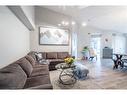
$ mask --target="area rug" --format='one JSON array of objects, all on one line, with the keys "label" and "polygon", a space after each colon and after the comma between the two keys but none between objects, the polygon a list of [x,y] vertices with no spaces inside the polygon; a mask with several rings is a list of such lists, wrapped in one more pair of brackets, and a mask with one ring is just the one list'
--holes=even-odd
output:
[{"label": "area rug", "polygon": [[96,84],[93,80],[94,78],[92,76],[88,75],[85,80],[77,80],[76,83],[69,85],[65,85],[59,82],[59,75],[60,71],[51,71],[50,74],[51,82],[53,86],[54,89],[85,89],[83,88],[90,89],[94,89],[99,88],[97,89],[102,88],[100,86]]},{"label": "area rug", "polygon": [[50,71],[50,76],[51,82],[53,86],[53,89],[127,89],[127,68],[115,70],[112,69],[113,65],[112,64],[114,63],[110,63],[113,61],[109,61],[105,60],[103,61],[94,63],[90,63],[82,61],[82,65],[83,64],[89,68],[89,72],[88,77],[84,80],[77,80],[77,82],[73,85],[64,85],[60,83],[59,82],[59,77],[60,71],[58,70]]}]

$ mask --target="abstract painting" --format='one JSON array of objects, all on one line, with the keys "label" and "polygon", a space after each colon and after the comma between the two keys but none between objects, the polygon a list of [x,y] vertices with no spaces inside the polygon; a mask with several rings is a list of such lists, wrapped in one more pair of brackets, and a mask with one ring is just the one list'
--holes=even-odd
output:
[{"label": "abstract painting", "polygon": [[39,44],[42,45],[69,45],[69,31],[65,29],[58,28],[54,27],[38,27],[40,28],[39,31],[40,29],[39,34]]}]

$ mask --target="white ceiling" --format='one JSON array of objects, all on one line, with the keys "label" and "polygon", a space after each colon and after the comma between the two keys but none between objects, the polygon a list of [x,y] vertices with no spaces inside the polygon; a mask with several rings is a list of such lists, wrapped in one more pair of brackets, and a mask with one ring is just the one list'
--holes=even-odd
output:
[{"label": "white ceiling", "polygon": [[86,22],[89,26],[98,28],[98,29],[114,31],[119,32],[127,33],[127,6],[46,6],[44,7],[54,11],[70,16],[76,20],[77,21],[81,23],[84,22]]}]

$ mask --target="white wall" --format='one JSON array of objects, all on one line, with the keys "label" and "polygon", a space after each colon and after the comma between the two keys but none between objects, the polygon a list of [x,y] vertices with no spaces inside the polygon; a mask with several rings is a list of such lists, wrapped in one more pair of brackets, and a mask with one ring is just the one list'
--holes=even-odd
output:
[{"label": "white wall", "polygon": [[[103,32],[101,38],[101,42],[102,50],[105,46],[106,47],[112,48],[112,36],[113,38],[112,33],[107,32]],[[105,41],[105,39],[108,39],[108,41]]]},{"label": "white wall", "polygon": [[[36,28],[34,32],[31,32],[31,41],[30,39],[31,45],[30,43],[31,50],[38,51],[48,52],[46,51],[51,52],[55,52],[55,51],[59,52],[64,51],[71,52],[71,36],[70,38],[70,42],[69,46],[53,46],[43,45],[39,45],[39,26],[47,26],[45,25],[57,26],[57,24],[64,20],[66,21],[70,21],[70,18],[62,14],[57,13],[53,11],[51,11],[42,7],[36,7],[35,10],[35,20]],[[70,31],[71,33],[71,30],[69,26],[68,28]]]},{"label": "white wall", "polygon": [[1,5],[0,10],[0,68],[1,68],[11,63],[12,62],[13,62],[26,55],[29,51],[29,36],[30,32],[29,31],[20,21],[7,7],[2,7]]},{"label": "white wall", "polygon": [[77,34],[77,41],[78,39],[77,45],[77,49],[78,57],[81,58],[82,56],[81,52],[84,46],[90,46],[90,35],[87,33],[93,33],[100,32],[96,29],[92,29],[94,28],[88,26],[84,27],[80,26]]},{"label": "white wall", "polygon": [[[82,58],[82,56],[81,52],[84,46],[88,46],[89,47],[90,46],[90,42],[91,34],[95,34],[97,33],[101,34],[101,47],[99,48],[101,48],[100,52],[102,57],[102,50],[104,47],[108,47],[112,48],[112,33],[102,30],[94,28],[90,26],[83,27],[81,26],[80,25],[79,30],[77,36],[77,41],[78,39],[77,48],[78,46],[77,51],[79,59],[80,58]],[[105,39],[108,39],[108,42],[105,41]],[[90,34],[88,34],[89,32]]]},{"label": "white wall", "polygon": [[72,26],[72,32],[71,36],[72,34],[71,38],[72,42],[71,40],[72,47],[71,45],[72,49],[72,55],[76,57],[74,58],[77,58],[77,46],[78,48],[77,43],[77,36],[78,28],[78,24],[76,24]]}]

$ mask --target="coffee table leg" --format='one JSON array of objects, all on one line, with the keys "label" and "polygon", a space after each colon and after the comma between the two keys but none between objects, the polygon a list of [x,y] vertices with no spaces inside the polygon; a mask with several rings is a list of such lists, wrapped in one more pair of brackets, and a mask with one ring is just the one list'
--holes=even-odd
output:
[{"label": "coffee table leg", "polygon": [[59,76],[59,80],[61,84],[62,82],[61,77],[64,71],[65,70],[62,70]]},{"label": "coffee table leg", "polygon": [[[76,83],[77,79],[75,78],[74,74],[68,74],[65,72],[64,74],[64,70],[62,70],[59,76],[59,82],[65,85],[70,85]],[[68,77],[72,78],[73,82],[71,83],[67,83],[62,80],[62,76],[63,78],[65,76],[70,76]]]}]

